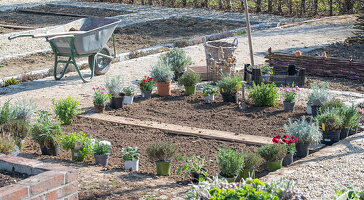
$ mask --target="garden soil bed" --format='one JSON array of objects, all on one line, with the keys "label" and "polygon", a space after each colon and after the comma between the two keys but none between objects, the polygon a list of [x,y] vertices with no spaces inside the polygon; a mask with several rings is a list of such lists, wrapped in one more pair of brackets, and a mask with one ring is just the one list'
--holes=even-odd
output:
[{"label": "garden soil bed", "polygon": [[[120,156],[123,148],[132,146],[133,147],[138,147],[141,153],[140,160],[140,173],[144,173],[152,175],[156,173],[154,163],[148,160],[146,153],[146,148],[150,145],[156,142],[170,142],[174,144],[178,147],[180,156],[192,156],[193,154],[203,156],[212,161],[208,163],[206,168],[210,174],[215,176],[218,172],[218,167],[216,163],[216,153],[218,152],[218,148],[223,146],[232,148],[238,150],[253,151],[258,147],[254,145],[248,145],[240,143],[230,142],[187,136],[182,136],[168,133],[164,131],[153,129],[149,129],[127,125],[120,125],[116,123],[105,122],[89,119],[79,118],[70,125],[62,126],[64,133],[75,132],[83,132],[99,139],[104,139],[111,142],[113,146],[113,152],[109,161],[109,165],[108,170],[115,169],[123,169],[122,159]],[[40,155],[40,149],[38,144],[31,140],[27,139],[25,142],[22,156],[43,160],[49,158],[60,161],[71,161],[71,152],[61,149],[61,152],[59,156],[46,156]],[[172,174],[170,178],[176,181],[183,181],[183,175],[176,175],[176,171],[182,164],[182,162],[175,159],[172,165]],[[94,163],[93,158],[86,162],[86,166]],[[261,170],[262,175],[266,173],[265,170]]]},{"label": "garden soil bed", "polygon": [[[162,44],[180,41],[185,39],[192,38],[226,30],[236,29],[243,26],[241,23],[233,22],[225,22],[213,20],[207,20],[188,18],[188,20],[183,18],[179,19],[170,19],[144,23],[134,25],[115,30],[115,38],[117,53],[122,53],[134,51],[140,49]],[[19,74],[36,70],[53,68],[54,62],[54,57],[52,53],[39,53],[20,58],[9,59],[0,61],[0,72],[0,78]],[[110,40],[107,46],[112,47],[112,41]]]},{"label": "garden soil bed", "polygon": [[19,181],[25,179],[29,177],[29,175],[15,172],[9,172],[5,170],[1,169],[0,170],[0,188],[8,185],[15,184]]},{"label": "garden soil bed", "polygon": [[155,94],[152,99],[144,100],[136,99],[132,105],[116,110],[108,109],[107,114],[111,115],[127,117],[143,120],[155,121],[172,124],[183,125],[193,127],[211,129],[232,132],[236,134],[257,135],[261,136],[272,137],[284,133],[284,124],[286,124],[288,118],[295,120],[306,114],[306,109],[301,107],[296,107],[295,111],[291,113],[284,112],[283,105],[279,105],[275,107],[255,107],[248,102],[248,109],[242,112],[235,103],[225,103],[219,95],[215,101],[208,103],[203,100],[203,96],[199,94],[191,96],[185,96],[182,92],[174,91],[172,96],[164,97],[159,97]]},{"label": "garden soil bed", "polygon": [[330,85],[330,89],[332,90],[343,91],[347,91],[359,93],[364,94],[364,80],[354,80],[342,78],[328,77],[316,77],[308,76],[306,77],[305,86],[306,88],[310,88],[312,84],[312,83],[316,82],[317,83],[324,82],[328,82]]}]

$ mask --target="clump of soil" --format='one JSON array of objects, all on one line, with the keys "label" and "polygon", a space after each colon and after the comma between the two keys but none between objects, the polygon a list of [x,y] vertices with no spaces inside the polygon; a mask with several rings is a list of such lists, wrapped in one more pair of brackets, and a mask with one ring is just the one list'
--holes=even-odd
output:
[{"label": "clump of soil", "polygon": [[[62,126],[64,133],[74,132],[75,131],[79,132],[81,131],[94,137],[110,141],[113,145],[113,152],[110,158],[109,163],[110,167],[107,169],[116,169],[123,168],[123,162],[121,156],[122,148],[128,147],[130,146],[139,148],[141,154],[140,159],[140,169],[139,173],[156,174],[154,162],[148,160],[146,153],[146,148],[150,145],[156,142],[170,142],[174,144],[178,147],[179,155],[184,156],[191,156],[194,154],[207,157],[207,160],[211,159],[212,161],[207,164],[206,168],[211,176],[218,174],[218,167],[216,163],[216,153],[218,152],[218,148],[224,146],[239,150],[254,150],[258,147],[254,145],[246,145],[241,143],[221,141],[217,140],[171,134],[164,131],[154,129],[150,129],[107,122],[103,122],[95,120],[85,119],[81,118],[76,120],[70,125]],[[25,143],[22,152],[32,158],[43,160],[49,158],[60,161],[71,161],[71,152],[61,150],[60,156],[46,156],[40,155],[40,149],[38,144],[28,139]],[[172,173],[171,178],[177,181],[183,180],[183,175],[176,175],[177,169],[182,166],[182,162],[175,159],[172,165]],[[93,158],[85,162],[88,164],[93,164]],[[266,171],[262,170],[263,174]]]},{"label": "clump of soil", "polygon": [[306,114],[305,108],[301,107],[296,107],[295,111],[291,113],[284,112],[283,105],[272,107],[256,107],[249,103],[247,111],[241,111],[235,103],[229,103],[223,102],[222,98],[218,96],[214,102],[206,102],[201,94],[189,96],[184,96],[180,91],[173,91],[172,96],[162,97],[154,96],[153,98],[145,100],[136,99],[132,105],[116,110],[108,109],[107,114],[111,115],[127,117],[143,120],[162,122],[172,124],[185,125],[185,126],[225,131],[233,132],[237,134],[258,135],[260,136],[273,137],[279,134],[283,134],[285,131],[283,126],[287,123],[288,118],[295,120]]},{"label": "clump of soil", "polygon": [[0,188],[8,185],[15,184],[19,181],[25,179],[29,177],[29,175],[16,172],[10,172],[3,169],[0,169]]}]

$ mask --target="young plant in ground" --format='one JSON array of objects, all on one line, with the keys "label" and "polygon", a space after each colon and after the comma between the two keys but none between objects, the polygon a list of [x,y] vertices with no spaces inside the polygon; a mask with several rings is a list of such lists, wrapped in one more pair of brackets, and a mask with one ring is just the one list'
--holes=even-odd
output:
[{"label": "young plant in ground", "polygon": [[91,141],[91,146],[93,147],[93,151],[94,155],[110,155],[112,152],[112,147],[111,142],[104,140],[100,141],[94,140],[96,141]]},{"label": "young plant in ground", "polygon": [[14,113],[11,109],[10,104],[10,100],[9,100],[5,102],[1,108],[0,113],[0,125],[15,119],[15,117]]},{"label": "young plant in ground", "polygon": [[124,87],[122,92],[125,93],[125,96],[133,96],[135,93],[135,89],[133,87],[127,86],[128,87]]},{"label": "young plant in ground", "polygon": [[188,65],[192,64],[191,58],[188,56],[186,54],[182,49],[178,48],[173,48],[164,55],[161,56],[161,60],[168,63],[172,71],[177,74],[179,73],[183,73],[186,69]]},{"label": "young plant in ground", "polygon": [[51,118],[53,116],[47,111],[41,110],[37,112],[38,116],[38,118],[36,122],[32,127],[31,132],[32,139],[36,141],[38,143],[48,148],[55,147],[53,146],[59,145],[60,142],[62,138],[62,132],[61,128],[60,123],[55,120]]},{"label": "young plant in ground", "polygon": [[203,87],[203,96],[205,97],[213,95],[217,93],[218,92],[218,88],[214,86],[210,85],[207,85]]},{"label": "young plant in ground", "polygon": [[284,103],[285,102],[293,103],[296,102],[296,98],[298,93],[301,89],[297,86],[292,85],[292,87],[291,89],[288,85],[287,87],[283,89],[284,88],[279,88],[279,89],[281,92],[284,99]]},{"label": "young plant in ground", "polygon": [[94,94],[93,101],[94,105],[105,105],[111,98],[112,97],[110,93],[107,93],[105,88],[97,87],[96,89],[94,86],[93,91],[94,89]]},{"label": "young plant in ground", "polygon": [[286,147],[284,144],[276,143],[272,144],[270,144],[259,147],[257,152],[267,161],[272,162],[276,162],[281,160],[285,157],[287,152]]},{"label": "young plant in ground", "polygon": [[62,98],[57,101],[54,99],[52,99],[52,103],[54,106],[54,111],[61,121],[62,124],[69,125],[73,122],[73,120],[77,115],[82,113],[80,109],[78,108],[79,102],[74,98],[70,96],[66,98]]},{"label": "young plant in ground", "polygon": [[29,123],[27,121],[23,120],[11,120],[13,121],[9,121],[2,125],[1,130],[2,133],[7,133],[5,134],[11,135],[16,142],[16,144],[21,150],[23,145],[22,142],[31,132],[31,127]]},{"label": "young plant in ground", "polygon": [[288,136],[291,137],[293,136],[298,139],[296,143],[303,144],[317,144],[321,141],[322,137],[322,132],[321,132],[318,124],[313,122],[312,117],[308,122],[305,117],[306,116],[302,116],[302,118],[296,121],[292,122],[291,118],[288,120],[288,124],[285,124],[284,127]]},{"label": "young plant in ground", "polygon": [[247,170],[256,169],[261,166],[264,162],[265,161],[258,153],[254,152],[247,152],[245,153],[244,154],[244,165],[243,169],[249,169]]},{"label": "young plant in ground", "polygon": [[11,111],[13,112],[15,120],[16,119],[21,120],[25,120],[29,122],[31,119],[31,118],[35,112],[36,104],[30,99],[22,98],[20,98],[16,100],[11,107]]},{"label": "young plant in ground", "polygon": [[95,140],[91,137],[93,136],[87,136],[82,132],[72,132],[74,133],[69,133],[63,137],[62,141],[62,145],[63,149],[68,150],[74,151],[78,151],[78,157],[77,161],[82,161],[89,158],[93,153],[93,149],[92,146],[95,142]]},{"label": "young plant in ground", "polygon": [[160,60],[157,64],[152,67],[151,72],[151,76],[157,80],[157,82],[170,82],[172,79],[174,75],[168,62],[167,61],[165,62]]},{"label": "young plant in ground", "polygon": [[278,135],[272,139],[273,143],[285,144],[284,145],[286,146],[287,154],[292,154],[296,152],[295,143],[297,140],[297,138],[293,136],[288,137],[287,135],[283,135],[283,136]]},{"label": "young plant in ground", "polygon": [[11,78],[5,81],[5,87],[12,85],[16,85],[20,83],[14,78]]},{"label": "young plant in ground", "polygon": [[0,154],[2,153],[7,155],[8,154],[9,154],[15,150],[16,141],[11,135],[4,133],[0,133]]},{"label": "young plant in ground", "polygon": [[249,93],[249,98],[252,98],[255,106],[275,106],[277,103],[278,95],[279,97],[278,89],[275,84],[276,83],[267,84],[261,83],[260,85],[256,85],[253,81],[253,85]]},{"label": "young plant in ground", "polygon": [[157,142],[148,147],[146,150],[147,155],[150,160],[154,162],[160,161],[164,162],[168,162],[173,160],[177,154],[178,153],[178,149],[174,144],[170,143],[161,142]]},{"label": "young plant in ground", "polygon": [[139,159],[140,154],[139,151],[138,147],[128,147],[126,148],[122,148],[122,153],[121,155],[124,161],[133,161]]},{"label": "young plant in ground", "polygon": [[154,88],[156,84],[156,79],[153,79],[155,78],[145,76],[142,80],[137,80],[137,81],[139,85],[140,90],[143,91],[152,91]]},{"label": "young plant in ground", "polygon": [[309,94],[308,99],[308,104],[312,106],[321,106],[326,102],[331,99],[331,94],[329,91],[329,84],[326,82],[322,82],[319,86],[317,83],[313,83],[311,87],[312,92]]},{"label": "young plant in ground", "polygon": [[228,178],[232,178],[237,176],[242,168],[244,167],[244,153],[242,152],[238,152],[230,148],[227,148],[224,147],[220,148],[218,153],[217,156],[217,163],[219,167],[221,177],[222,176]]},{"label": "young plant in ground", "polygon": [[[179,168],[177,171],[177,174],[179,174],[184,171],[186,171],[185,175],[185,179],[190,173],[195,173],[204,177],[207,177],[207,172],[204,168],[205,165],[207,161],[205,157],[202,157],[194,155],[193,156],[184,158],[181,156],[178,157],[179,160],[184,162],[184,166]],[[200,178],[202,178],[201,176]]]},{"label": "young plant in ground", "polygon": [[121,75],[117,75],[112,77],[111,78],[107,76],[105,80],[105,86],[110,93],[115,97],[120,96],[118,95],[122,92],[123,86],[123,80]]},{"label": "young plant in ground", "polygon": [[323,113],[320,114],[315,118],[319,125],[320,124],[322,126],[322,130],[325,131],[332,131],[341,129],[343,126],[343,119],[341,115],[340,114],[340,109],[338,108],[332,108],[328,109]]},{"label": "young plant in ground", "polygon": [[238,92],[238,91],[242,86],[243,80],[241,76],[239,75],[229,75],[223,74],[221,80],[217,82],[217,85],[220,89],[220,93],[230,94],[233,95]]},{"label": "young plant in ground", "polygon": [[178,85],[183,86],[195,86],[198,82],[199,84],[200,79],[200,75],[198,73],[190,71],[188,71],[182,75],[178,80]]}]

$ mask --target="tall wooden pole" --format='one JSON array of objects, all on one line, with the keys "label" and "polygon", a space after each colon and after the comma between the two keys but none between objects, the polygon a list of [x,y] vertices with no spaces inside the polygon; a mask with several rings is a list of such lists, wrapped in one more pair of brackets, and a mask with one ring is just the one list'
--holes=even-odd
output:
[{"label": "tall wooden pole", "polygon": [[254,64],[253,51],[252,44],[251,33],[250,22],[249,18],[248,7],[247,0],[244,0],[245,10],[246,23],[247,29],[248,39],[250,54],[251,66],[255,65]]}]

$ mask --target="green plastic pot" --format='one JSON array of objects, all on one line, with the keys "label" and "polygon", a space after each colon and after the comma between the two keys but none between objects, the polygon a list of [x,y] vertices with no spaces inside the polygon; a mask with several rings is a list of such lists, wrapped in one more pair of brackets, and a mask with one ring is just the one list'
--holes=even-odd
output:
[{"label": "green plastic pot", "polygon": [[157,161],[159,162],[156,162],[157,175],[164,176],[169,176],[171,172],[171,161],[165,161],[167,162],[161,161]]},{"label": "green plastic pot", "polygon": [[277,170],[282,168],[282,160],[278,161],[270,162],[267,162],[267,164],[269,172],[273,172]]},{"label": "green plastic pot", "polygon": [[244,180],[250,177],[254,179],[255,177],[255,170],[253,169],[244,169],[241,171],[240,172],[237,180],[240,181],[241,179],[245,179]]},{"label": "green plastic pot", "polygon": [[185,94],[188,95],[192,95],[196,93],[196,86],[185,86]]}]

